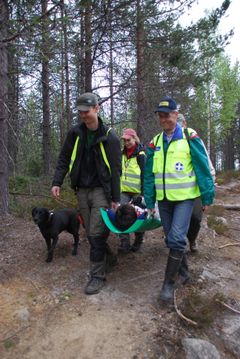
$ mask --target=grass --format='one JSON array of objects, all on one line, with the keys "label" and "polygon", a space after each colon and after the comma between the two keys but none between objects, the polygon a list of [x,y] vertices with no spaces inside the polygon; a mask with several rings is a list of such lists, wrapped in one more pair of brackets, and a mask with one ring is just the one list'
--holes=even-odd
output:
[{"label": "grass", "polygon": [[7,350],[12,348],[15,347],[15,343],[14,340],[10,339],[6,339],[3,343],[5,349],[7,349]]},{"label": "grass", "polygon": [[50,191],[51,189],[51,178],[39,178],[24,176],[16,176],[10,178],[9,185],[9,189],[10,197],[9,202],[10,206],[10,210],[12,214],[18,217],[29,219],[31,218],[31,212],[33,207],[45,207],[49,209],[72,208],[77,208],[77,200],[76,196],[70,186],[69,180],[67,178],[66,180],[61,188],[61,194],[59,200],[55,200],[51,195]]},{"label": "grass", "polygon": [[233,179],[240,179],[240,171],[228,170],[230,171],[220,172],[218,173],[216,177],[216,182],[220,185],[222,185],[228,183]]}]

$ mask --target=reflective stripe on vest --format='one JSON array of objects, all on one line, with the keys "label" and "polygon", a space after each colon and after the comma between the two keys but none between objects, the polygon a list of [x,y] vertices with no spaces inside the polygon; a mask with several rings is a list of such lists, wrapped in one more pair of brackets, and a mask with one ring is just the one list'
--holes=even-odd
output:
[{"label": "reflective stripe on vest", "polygon": [[75,161],[76,157],[77,150],[79,139],[80,139],[79,136],[78,136],[75,142],[71,157],[71,158],[69,166],[69,173],[71,173],[74,161]]},{"label": "reflective stripe on vest", "polygon": [[155,146],[155,150],[153,160],[153,172],[155,176],[156,199],[161,201],[164,197],[164,192],[167,199],[172,201],[176,201],[196,198],[196,197],[200,196],[200,191],[196,181],[196,178],[191,159],[189,145],[183,132],[183,139],[174,140],[170,143],[166,153],[165,166],[164,170],[164,157],[163,138],[163,134],[156,136],[153,141]]},{"label": "reflective stripe on vest", "polygon": [[[125,154],[123,154],[122,157],[122,166],[121,187],[121,192],[140,193],[141,193],[141,171],[139,166],[137,162],[137,156],[129,158],[129,160]],[[141,154],[144,153],[142,150]]]},{"label": "reflective stripe on vest", "polygon": [[[73,149],[69,166],[69,173],[71,173],[74,162],[76,158],[77,150],[80,137],[78,136],[76,139]],[[100,147],[100,150],[102,154],[103,159],[105,163],[108,168],[110,175],[111,173],[111,168],[109,162],[107,158],[106,152],[104,146],[102,142],[99,143]],[[109,128],[106,133],[107,137],[109,132],[111,129],[111,128]]]}]

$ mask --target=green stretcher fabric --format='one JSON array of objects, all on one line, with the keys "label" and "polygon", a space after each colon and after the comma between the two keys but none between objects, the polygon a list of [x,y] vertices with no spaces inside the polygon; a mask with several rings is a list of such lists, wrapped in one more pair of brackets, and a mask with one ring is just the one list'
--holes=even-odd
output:
[{"label": "green stretcher fabric", "polygon": [[115,226],[110,219],[105,209],[101,208],[100,211],[104,222],[111,232],[119,234],[123,233],[142,232],[155,229],[161,226],[161,220],[155,218],[141,219],[137,219],[131,227],[124,231],[121,231],[115,227]]}]

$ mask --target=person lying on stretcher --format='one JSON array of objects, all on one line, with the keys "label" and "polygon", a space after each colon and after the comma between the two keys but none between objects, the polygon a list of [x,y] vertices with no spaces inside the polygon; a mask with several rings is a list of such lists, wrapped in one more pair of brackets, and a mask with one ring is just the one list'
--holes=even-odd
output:
[{"label": "person lying on stretcher", "polygon": [[132,226],[137,219],[146,219],[148,214],[146,206],[142,203],[142,197],[140,197],[140,196],[135,198],[131,201],[129,203],[120,205],[117,209],[115,213],[113,211],[109,210],[108,211],[108,215],[113,224],[120,230],[123,231],[127,230],[128,228]]}]

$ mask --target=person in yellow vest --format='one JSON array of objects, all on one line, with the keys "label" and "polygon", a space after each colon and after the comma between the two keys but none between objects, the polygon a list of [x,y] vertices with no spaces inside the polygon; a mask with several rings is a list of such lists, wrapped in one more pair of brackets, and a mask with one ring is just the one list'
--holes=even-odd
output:
[{"label": "person in yellow vest", "polygon": [[[145,155],[144,146],[141,144],[139,139],[135,130],[131,128],[128,128],[123,130],[122,138],[124,142],[124,147],[122,153],[122,164],[121,187],[121,198],[120,203],[125,204],[135,199],[140,196],[143,196],[143,183],[144,175]],[[120,234],[120,245],[117,251],[124,253],[128,253],[131,249],[131,251],[135,252],[139,250],[143,241],[144,232],[136,232],[135,235],[135,239],[132,247],[130,243],[130,238],[129,234]]]},{"label": "person in yellow vest", "polygon": [[154,137],[147,149],[147,156],[144,174],[144,198],[150,213],[154,213],[155,209],[155,202],[157,199],[160,214],[166,239],[166,244],[169,249],[169,253],[164,280],[160,295],[160,300],[165,303],[173,303],[173,299],[175,284],[178,277],[183,285],[190,279],[188,269],[185,251],[186,247],[186,238],[189,226],[195,198],[201,196],[203,210],[213,203],[214,195],[214,185],[209,166],[208,158],[205,147],[196,132],[192,129],[188,129],[188,140],[183,129],[177,122],[178,113],[176,101],[167,96],[161,99],[155,111],[157,113],[161,127],[163,132]]},{"label": "person in yellow vest", "polygon": [[[202,204],[201,197],[199,197],[194,200],[194,204],[190,223],[188,231],[187,236],[189,243],[190,250],[193,254],[194,253],[198,252],[198,248],[197,239],[201,226],[201,223],[203,215],[203,208]],[[179,113],[178,115],[177,122],[179,124],[184,128],[187,128],[187,122],[183,114]],[[209,165],[211,174],[213,178],[214,184],[215,182],[216,172],[209,155],[207,151]],[[204,143],[203,144],[205,147]]]},{"label": "person in yellow vest", "polygon": [[52,195],[57,198],[60,196],[60,188],[67,173],[69,172],[71,181],[71,186],[76,192],[78,200],[80,212],[90,245],[90,278],[85,288],[85,294],[95,294],[99,292],[105,283],[106,271],[106,265],[110,265],[116,263],[116,258],[111,251],[107,243],[107,239],[109,232],[102,219],[100,212],[100,208],[111,208],[114,210],[118,207],[120,200],[121,149],[120,145],[120,141],[113,129],[107,127],[102,121],[98,114],[100,108],[98,102],[98,97],[92,93],[84,93],[79,98],[77,104],[77,108],[79,112],[81,123],[70,129],[67,135],[60,153],[52,185]]}]

